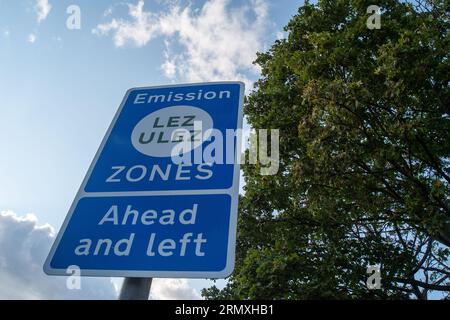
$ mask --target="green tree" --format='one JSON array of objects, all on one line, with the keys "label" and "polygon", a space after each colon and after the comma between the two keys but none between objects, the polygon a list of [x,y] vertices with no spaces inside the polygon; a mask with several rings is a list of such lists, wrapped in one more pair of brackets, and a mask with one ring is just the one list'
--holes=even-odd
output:
[{"label": "green tree", "polygon": [[[274,176],[261,176],[259,166],[244,165],[245,194],[240,200],[236,268],[225,289],[209,288],[202,292],[207,299],[299,299],[322,298],[344,299],[367,298],[427,299],[432,290],[448,296],[450,291],[448,258],[450,241],[449,206],[450,173],[449,56],[449,1],[442,0],[406,2],[402,1],[322,0],[315,4],[306,3],[287,25],[288,39],[276,41],[268,52],[259,54],[256,62],[262,69],[262,75],[246,102],[244,111],[252,128],[280,129],[280,171]],[[377,264],[381,266],[382,290],[368,290],[366,267]],[[381,7],[381,29],[367,29],[367,6],[375,4]]]}]

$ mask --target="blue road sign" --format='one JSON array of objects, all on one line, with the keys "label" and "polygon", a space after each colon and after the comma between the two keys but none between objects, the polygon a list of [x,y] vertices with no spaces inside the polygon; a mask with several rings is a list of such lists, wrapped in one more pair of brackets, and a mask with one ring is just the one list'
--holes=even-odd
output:
[{"label": "blue road sign", "polygon": [[87,173],[44,265],[44,272],[53,275],[66,275],[69,267],[78,266],[84,276],[163,277],[219,278],[230,276],[234,266],[240,162],[243,96],[245,86],[240,82],[222,82],[129,89],[107,132]]}]

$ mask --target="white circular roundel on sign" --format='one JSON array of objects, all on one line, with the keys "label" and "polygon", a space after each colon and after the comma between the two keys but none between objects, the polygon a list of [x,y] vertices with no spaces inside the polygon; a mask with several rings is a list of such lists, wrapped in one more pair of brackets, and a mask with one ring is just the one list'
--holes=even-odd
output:
[{"label": "white circular roundel on sign", "polygon": [[189,106],[174,106],[158,110],[144,117],[135,127],[132,132],[131,139],[133,145],[137,150],[143,154],[154,157],[171,157],[174,150],[182,150],[182,153],[186,153],[199,146],[210,136],[213,128],[213,121],[210,115],[200,108]]}]

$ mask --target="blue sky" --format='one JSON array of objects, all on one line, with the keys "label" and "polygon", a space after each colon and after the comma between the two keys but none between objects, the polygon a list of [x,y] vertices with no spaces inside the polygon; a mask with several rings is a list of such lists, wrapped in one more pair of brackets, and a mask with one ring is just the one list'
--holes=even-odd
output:
[{"label": "blue sky", "polygon": [[[258,69],[251,65],[257,51],[266,50],[276,38],[281,36],[283,27],[301,4],[303,0],[193,0],[189,1],[149,0],[110,1],[102,0],[0,0],[0,211],[9,211],[9,223],[28,223],[31,230],[40,232],[39,225],[46,223],[58,230],[106,130],[126,90],[132,87],[216,80],[243,80],[249,87],[258,77]],[[81,11],[81,30],[69,30],[65,24],[69,16],[66,12],[68,5],[78,5]],[[206,281],[190,281],[182,285],[200,289]],[[168,293],[160,292],[160,297],[173,297]],[[173,282],[175,287],[181,283]],[[35,214],[24,217],[28,213]]]}]

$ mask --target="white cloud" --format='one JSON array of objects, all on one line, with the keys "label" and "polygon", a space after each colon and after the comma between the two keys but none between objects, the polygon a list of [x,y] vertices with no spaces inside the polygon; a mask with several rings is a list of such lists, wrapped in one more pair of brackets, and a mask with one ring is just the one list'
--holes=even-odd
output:
[{"label": "white cloud", "polygon": [[52,277],[44,274],[42,267],[54,238],[54,229],[49,225],[38,225],[37,218],[33,213],[21,217],[10,211],[2,211],[0,215],[0,299],[116,299],[117,293],[114,286],[109,278],[81,278],[81,290],[67,290],[66,285],[67,277]]},{"label": "white cloud", "polygon": [[27,40],[28,42],[33,44],[34,43],[36,42],[37,38],[38,37],[34,34],[32,33],[28,35]]},{"label": "white cloud", "polygon": [[[38,220],[35,214],[28,214],[24,216],[20,216],[10,211],[1,211],[0,216],[0,299],[116,299],[118,294],[118,279],[86,277],[81,278],[81,290],[67,290],[66,285],[67,277],[48,276],[43,272],[42,267],[55,235],[54,229],[49,225],[38,225]],[[186,279],[155,279],[152,285],[151,298],[160,300],[197,299],[201,298],[198,292],[189,286]]]},{"label": "white cloud", "polygon": [[35,10],[37,15],[37,19],[38,23],[39,23],[46,19],[52,7],[48,0],[36,0]]},{"label": "white cloud", "polygon": [[201,299],[201,297],[196,290],[190,287],[186,279],[155,279],[152,284],[151,295],[151,299],[158,300],[196,300]]},{"label": "white cloud", "polygon": [[161,66],[162,71],[163,71],[165,76],[168,78],[172,79],[176,76],[177,68],[175,60],[173,60],[167,59]]},{"label": "white cloud", "polygon": [[144,11],[144,1],[140,0],[136,5],[128,4],[129,14],[131,18],[131,21],[119,19],[114,19],[110,22],[105,24],[99,24],[93,31],[94,34],[101,35],[106,35],[112,32],[114,33],[113,38],[114,42],[117,47],[123,46],[129,42],[139,47],[141,47],[148,43],[154,36],[158,29],[157,22],[157,18],[154,13]]},{"label": "white cloud", "polygon": [[[176,77],[177,69],[176,61],[176,57],[171,56],[167,50],[165,53],[165,62],[161,65],[161,69],[166,77],[170,79],[172,79]],[[168,42],[166,42],[166,46],[170,46]]]},{"label": "white cloud", "polygon": [[140,47],[144,46],[157,36],[164,36],[182,50],[172,54],[171,46],[166,42],[165,62],[160,66],[163,73],[170,78],[191,81],[242,80],[248,83],[247,73],[257,74],[259,69],[251,64],[256,57],[256,52],[262,50],[263,39],[266,32],[268,11],[266,0],[246,0],[237,7],[233,7],[230,0],[207,0],[201,9],[196,10],[190,5],[182,7],[178,4],[172,5],[167,12],[152,13],[144,10],[144,1],[140,0],[136,5],[129,4],[129,19],[118,19],[114,18],[108,23],[98,25],[92,32],[98,35],[105,35],[112,33],[114,43],[117,47],[121,47],[128,43]]},{"label": "white cloud", "polygon": [[[265,2],[261,0],[248,1],[239,8],[229,9],[230,0],[209,0],[198,13],[194,11],[189,7],[182,9],[174,6],[169,14],[161,18],[161,28],[164,34],[173,36],[184,49],[181,55],[177,57],[168,57],[167,61],[171,58],[175,58],[177,73],[180,78],[190,81],[204,81],[236,79],[247,81],[244,72],[258,72],[252,63],[256,57],[256,52],[261,49],[267,14],[267,8]],[[253,21],[248,17],[254,16]]]},{"label": "white cloud", "polygon": [[283,32],[280,31],[276,33],[276,36],[277,40],[282,40],[287,38],[287,36],[286,32],[283,31]]}]

